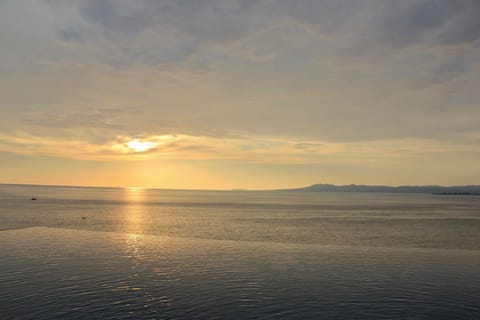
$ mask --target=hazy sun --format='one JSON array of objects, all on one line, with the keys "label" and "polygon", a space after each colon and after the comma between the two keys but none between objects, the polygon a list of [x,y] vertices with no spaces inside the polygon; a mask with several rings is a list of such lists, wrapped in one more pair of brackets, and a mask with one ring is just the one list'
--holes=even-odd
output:
[{"label": "hazy sun", "polygon": [[155,147],[156,147],[156,143],[147,141],[141,141],[137,139],[125,143],[129,149],[131,149],[136,152],[142,152],[147,151]]}]

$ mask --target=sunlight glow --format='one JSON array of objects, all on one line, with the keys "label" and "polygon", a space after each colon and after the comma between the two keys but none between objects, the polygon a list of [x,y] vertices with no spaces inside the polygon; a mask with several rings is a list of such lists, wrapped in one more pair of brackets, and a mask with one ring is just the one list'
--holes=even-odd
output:
[{"label": "sunlight glow", "polygon": [[156,143],[147,141],[141,141],[137,139],[125,143],[129,149],[131,149],[136,152],[144,152],[152,149],[156,147],[157,145]]},{"label": "sunlight glow", "polygon": [[[146,190],[142,188],[134,187],[124,188],[124,199],[126,203],[124,207],[123,224],[126,228],[127,233],[134,234],[139,234],[143,233],[146,221],[145,222],[143,203],[145,200],[145,195]],[[136,241],[132,242],[136,244]],[[133,240],[136,240],[134,237]]]}]

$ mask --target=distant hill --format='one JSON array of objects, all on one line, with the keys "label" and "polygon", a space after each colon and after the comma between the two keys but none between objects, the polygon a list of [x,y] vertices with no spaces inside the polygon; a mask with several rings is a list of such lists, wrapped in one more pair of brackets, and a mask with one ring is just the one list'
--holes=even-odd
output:
[{"label": "distant hill", "polygon": [[399,186],[395,187],[391,186],[375,185],[355,185],[357,184],[345,185],[319,184],[315,184],[310,186],[301,188],[286,189],[278,190],[279,191],[317,192],[364,192],[387,193],[427,193],[453,195],[480,195],[480,185],[454,186],[439,186],[435,185],[425,186]]}]

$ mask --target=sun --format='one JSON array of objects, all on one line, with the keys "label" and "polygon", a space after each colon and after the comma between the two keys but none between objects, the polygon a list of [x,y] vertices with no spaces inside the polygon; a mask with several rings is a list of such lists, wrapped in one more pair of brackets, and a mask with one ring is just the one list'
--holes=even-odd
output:
[{"label": "sun", "polygon": [[135,152],[144,152],[152,149],[156,147],[157,144],[153,142],[145,141],[141,141],[137,139],[136,139],[126,143],[127,147]]}]

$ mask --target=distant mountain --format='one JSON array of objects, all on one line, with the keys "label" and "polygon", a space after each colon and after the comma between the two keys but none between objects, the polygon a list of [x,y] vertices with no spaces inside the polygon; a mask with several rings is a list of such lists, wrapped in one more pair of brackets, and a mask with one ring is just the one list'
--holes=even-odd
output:
[{"label": "distant mountain", "polygon": [[279,191],[318,192],[365,192],[388,193],[426,193],[441,194],[464,195],[480,195],[480,185],[454,186],[439,186],[435,185],[425,186],[398,186],[398,187],[378,185],[355,185],[357,184],[345,185],[319,184],[315,184],[310,186],[301,188],[286,189],[278,190]]}]

